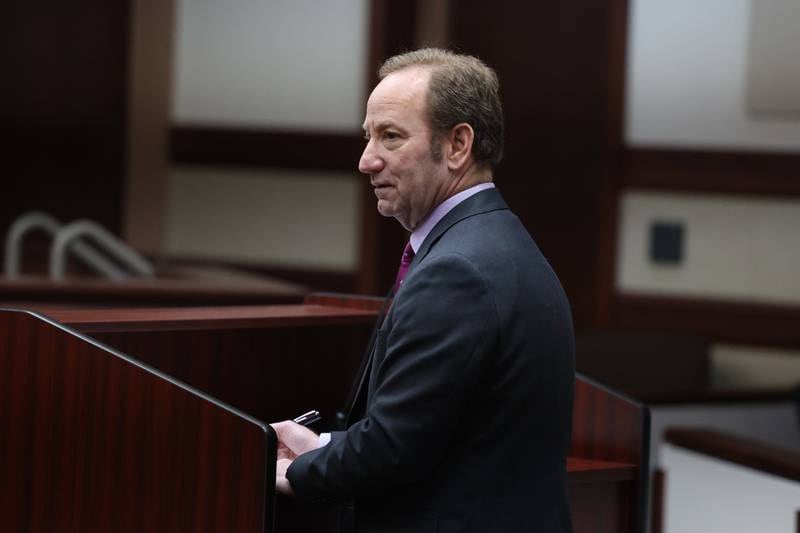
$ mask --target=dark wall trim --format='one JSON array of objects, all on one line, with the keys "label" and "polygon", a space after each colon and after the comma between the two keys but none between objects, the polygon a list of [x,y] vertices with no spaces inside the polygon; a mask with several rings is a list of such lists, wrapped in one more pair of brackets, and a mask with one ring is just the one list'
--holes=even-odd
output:
[{"label": "dark wall trim", "polygon": [[721,342],[725,342],[796,349],[800,347],[800,306],[721,301],[720,300],[679,298],[655,296],[619,295],[615,298],[613,315],[615,327],[624,329],[656,331],[667,331],[697,336]]},{"label": "dark wall trim", "polygon": [[293,267],[265,264],[241,263],[210,258],[196,257],[173,257],[166,260],[156,261],[163,270],[184,267],[216,267],[260,275],[305,286],[310,291],[326,291],[346,293],[352,293],[356,291],[356,273],[327,270],[323,268]]},{"label": "dark wall trim", "polygon": [[772,153],[738,152],[666,149],[643,149],[629,148],[624,151],[622,181],[622,187],[644,189],[765,196],[800,196],[800,153]]},{"label": "dark wall trim", "polygon": [[599,222],[597,226],[597,260],[595,273],[593,307],[590,325],[596,329],[609,327],[611,320],[610,315],[614,294],[616,250],[617,246],[616,235],[618,225],[619,181],[624,131],[624,117],[627,51],[627,30],[629,22],[629,0],[615,0],[609,4],[608,37],[608,81],[606,101],[608,119],[604,152],[605,162],[599,201]]},{"label": "dark wall trim", "polygon": [[170,158],[172,163],[182,164],[223,166],[268,167],[295,168],[335,171],[346,171],[357,172],[358,162],[364,143],[360,132],[344,133],[303,132],[192,126],[174,126],[170,132]]},{"label": "dark wall trim", "polygon": [[664,528],[664,500],[666,477],[665,469],[660,468],[656,468],[653,474],[651,482],[651,514],[650,512],[651,533],[662,533]]},{"label": "dark wall trim", "polygon": [[[360,247],[359,253],[360,267],[357,282],[358,293],[376,295],[384,295],[391,285],[407,235],[395,219],[380,216],[376,209],[374,192],[368,180],[363,180],[362,192]],[[417,25],[417,0],[398,2],[387,0],[370,0],[369,55],[367,69],[367,85],[365,94],[369,95],[378,82],[377,70],[385,59],[399,52],[413,48]]]}]

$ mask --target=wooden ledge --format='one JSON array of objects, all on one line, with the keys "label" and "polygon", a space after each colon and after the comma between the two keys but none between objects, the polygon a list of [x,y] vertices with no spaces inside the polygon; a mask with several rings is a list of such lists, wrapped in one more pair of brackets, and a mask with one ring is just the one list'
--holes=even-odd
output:
[{"label": "wooden ledge", "polygon": [[666,391],[624,391],[629,395],[652,407],[664,407],[701,404],[706,405],[758,404],[778,403],[792,401],[792,389],[780,388],[768,388],[714,389],[709,387],[705,389],[690,389]]},{"label": "wooden ledge", "polygon": [[665,434],[665,441],[673,445],[767,473],[795,481],[800,481],[800,453],[760,443],[753,440],[715,431],[678,428],[668,428]]},{"label": "wooden ledge", "polygon": [[317,305],[288,305],[268,306],[249,306],[174,308],[81,309],[52,309],[47,312],[48,317],[67,326],[74,327],[85,333],[127,331],[162,331],[263,328],[317,325],[372,324],[376,313],[367,310]]},{"label": "wooden ledge", "polygon": [[569,484],[598,483],[606,482],[608,483],[622,481],[632,481],[636,479],[637,467],[631,464],[610,462],[586,459],[577,457],[568,457],[567,463],[568,479]]},{"label": "wooden ledge", "polygon": [[299,303],[308,292],[305,287],[273,278],[251,279],[220,279],[131,278],[122,282],[89,278],[73,278],[61,283],[43,278],[27,276],[12,280],[0,279],[0,301],[80,302],[89,305],[134,305],[138,302],[147,301],[159,302],[164,301],[179,305],[200,304],[207,302],[222,304]]}]

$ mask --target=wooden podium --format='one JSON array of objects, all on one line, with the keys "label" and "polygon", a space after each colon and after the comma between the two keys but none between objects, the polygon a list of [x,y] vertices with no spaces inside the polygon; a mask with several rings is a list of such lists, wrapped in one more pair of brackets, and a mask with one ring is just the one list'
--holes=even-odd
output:
[{"label": "wooden podium", "polygon": [[230,532],[271,532],[274,518],[275,435],[271,428],[139,362],[35,314],[23,311],[1,310],[0,315],[0,530],[7,532],[168,532],[177,531]]},{"label": "wooden podium", "polygon": [[[320,410],[326,421],[319,430],[331,425],[337,410],[343,406],[367,344],[382,300],[378,299],[317,295],[307,298],[303,305],[247,306],[220,308],[77,310],[53,310],[50,318],[88,335],[259,420],[274,421],[291,418],[312,408]],[[567,464],[575,532],[643,532],[649,423],[646,407],[579,376],[577,380],[571,456]],[[331,511],[280,499],[275,512],[278,532],[301,531],[330,531]],[[0,380],[7,380],[12,372],[0,366]],[[220,449],[208,449],[207,454],[216,455]]]}]

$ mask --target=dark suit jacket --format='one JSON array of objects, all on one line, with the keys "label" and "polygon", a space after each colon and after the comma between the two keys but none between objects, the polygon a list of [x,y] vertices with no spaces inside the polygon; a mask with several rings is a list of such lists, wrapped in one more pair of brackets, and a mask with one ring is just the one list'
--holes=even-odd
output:
[{"label": "dark suit jacket", "polygon": [[516,216],[512,214],[496,189],[488,189],[462,202],[439,222],[421,246],[378,334],[373,351],[363,417],[343,432],[334,433],[329,445],[296,458],[287,475],[298,498],[328,502],[353,501],[357,532],[571,532],[566,479],[566,455],[569,447],[574,379],[574,346],[570,308],[556,276]]}]

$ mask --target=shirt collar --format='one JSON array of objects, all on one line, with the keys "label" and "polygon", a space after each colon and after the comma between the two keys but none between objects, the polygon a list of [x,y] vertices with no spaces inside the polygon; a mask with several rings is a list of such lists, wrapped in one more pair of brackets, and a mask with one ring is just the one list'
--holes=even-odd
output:
[{"label": "shirt collar", "polygon": [[489,182],[475,185],[448,198],[433,209],[429,214],[418,226],[412,233],[410,237],[410,244],[416,255],[425,239],[440,220],[455,207],[478,192],[495,187],[494,183]]}]

